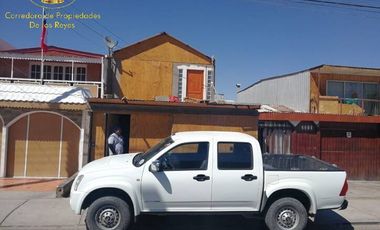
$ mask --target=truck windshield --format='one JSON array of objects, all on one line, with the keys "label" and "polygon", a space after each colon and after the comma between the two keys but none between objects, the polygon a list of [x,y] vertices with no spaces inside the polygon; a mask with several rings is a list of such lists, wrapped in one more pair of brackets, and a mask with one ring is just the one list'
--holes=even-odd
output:
[{"label": "truck windshield", "polygon": [[146,152],[136,155],[133,160],[133,164],[137,167],[139,167],[145,163],[146,162],[163,149],[174,142],[171,137],[172,136],[169,136],[151,148],[146,151]]}]

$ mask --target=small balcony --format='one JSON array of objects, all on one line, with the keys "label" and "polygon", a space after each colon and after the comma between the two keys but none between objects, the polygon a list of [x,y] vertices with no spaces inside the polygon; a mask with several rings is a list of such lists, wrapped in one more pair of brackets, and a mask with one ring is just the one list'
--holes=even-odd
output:
[{"label": "small balcony", "polygon": [[373,116],[380,115],[380,100],[370,99],[348,98],[340,98],[336,96],[319,96],[319,113],[330,114],[354,115],[365,116]]},{"label": "small balcony", "polygon": [[[42,64],[40,56],[26,54],[0,53],[0,82],[26,84],[56,85],[63,86],[72,86],[86,89],[91,92],[92,97],[100,98],[104,96],[103,67],[103,58],[64,57],[60,56],[45,56]],[[42,67],[43,65],[43,74],[41,74]]]}]

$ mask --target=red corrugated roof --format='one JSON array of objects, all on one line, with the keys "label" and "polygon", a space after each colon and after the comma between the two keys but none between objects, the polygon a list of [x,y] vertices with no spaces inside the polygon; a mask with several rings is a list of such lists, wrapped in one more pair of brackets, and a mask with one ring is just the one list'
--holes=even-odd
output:
[{"label": "red corrugated roof", "polygon": [[[105,55],[94,53],[70,49],[54,46],[48,46],[48,52],[53,51],[62,53],[69,54],[76,56],[92,58],[100,58],[104,56]],[[33,53],[37,53],[41,52],[41,48],[39,47],[33,47],[31,48],[24,48],[20,49],[4,50],[0,51],[0,52],[15,53],[28,54]]]}]

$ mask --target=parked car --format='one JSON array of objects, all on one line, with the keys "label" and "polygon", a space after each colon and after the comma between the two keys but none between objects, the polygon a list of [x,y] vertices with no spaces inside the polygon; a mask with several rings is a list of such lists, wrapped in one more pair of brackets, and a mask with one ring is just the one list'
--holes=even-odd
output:
[{"label": "parked car", "polygon": [[262,155],[258,141],[255,138],[246,134],[234,132],[181,132],[168,137],[144,153],[125,154],[108,157],[88,163],[79,173],[74,182],[71,190],[70,205],[77,215],[87,208],[86,223],[89,229],[128,229],[139,215],[147,213],[169,214],[182,212],[189,213],[246,213],[262,215],[269,229],[304,229],[307,224],[308,216],[313,216],[321,209],[345,209],[348,204],[345,198],[348,187],[346,177],[346,172],[333,165],[310,157],[286,155]]}]

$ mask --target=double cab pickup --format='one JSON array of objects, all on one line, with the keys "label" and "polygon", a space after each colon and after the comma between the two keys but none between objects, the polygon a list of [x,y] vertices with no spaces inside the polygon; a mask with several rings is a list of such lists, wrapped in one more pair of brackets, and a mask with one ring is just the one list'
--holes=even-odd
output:
[{"label": "double cab pickup", "polygon": [[348,204],[345,198],[348,187],[346,177],[346,172],[330,164],[311,157],[296,155],[284,155],[262,154],[258,141],[253,137],[243,133],[229,132],[198,131],[176,133],[166,138],[145,152],[110,156],[91,162],[81,169],[71,187],[70,204],[76,215],[87,209],[86,222],[88,229],[129,229],[139,215],[145,214],[204,213],[229,213],[258,214],[265,218],[265,223],[269,229],[294,230],[305,229],[309,216],[314,216],[320,209],[345,209]]}]

